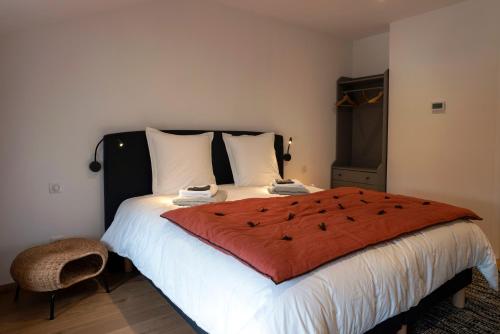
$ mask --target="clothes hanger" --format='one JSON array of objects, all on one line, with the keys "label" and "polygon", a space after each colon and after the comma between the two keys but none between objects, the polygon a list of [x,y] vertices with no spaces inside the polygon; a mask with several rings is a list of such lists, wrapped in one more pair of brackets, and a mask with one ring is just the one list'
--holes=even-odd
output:
[{"label": "clothes hanger", "polygon": [[369,99],[367,95],[366,94],[365,90],[362,90],[362,93],[364,101],[365,102],[361,103],[361,105],[366,104],[368,103]]},{"label": "clothes hanger", "polygon": [[339,107],[345,103],[346,102],[350,104],[348,105],[354,106],[357,104],[352,100],[348,94],[344,94],[344,95],[336,104],[337,107]]},{"label": "clothes hanger", "polygon": [[367,103],[370,104],[375,104],[379,102],[379,101],[382,97],[384,93],[382,92],[384,91],[380,91],[376,96],[370,99],[367,99]]}]

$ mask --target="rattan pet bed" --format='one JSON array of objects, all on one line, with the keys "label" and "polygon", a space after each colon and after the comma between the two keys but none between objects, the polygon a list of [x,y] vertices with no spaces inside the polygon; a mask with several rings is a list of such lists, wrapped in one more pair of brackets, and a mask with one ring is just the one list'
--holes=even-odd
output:
[{"label": "rattan pet bed", "polygon": [[[16,292],[16,300],[20,288],[32,291],[43,292],[53,292],[70,286],[81,281],[98,276],[103,271],[108,257],[108,253],[106,247],[99,241],[80,238],[73,238],[56,241],[51,243],[30,248],[20,253],[13,261],[10,270],[13,279],[18,284],[18,288]],[[51,298],[51,320],[53,317],[53,300],[56,296],[52,293]],[[107,284],[105,285],[107,291]]]}]

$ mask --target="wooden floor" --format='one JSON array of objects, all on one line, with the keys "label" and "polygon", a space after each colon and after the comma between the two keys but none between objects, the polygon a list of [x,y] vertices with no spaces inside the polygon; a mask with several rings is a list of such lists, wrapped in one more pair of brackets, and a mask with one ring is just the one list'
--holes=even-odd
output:
[{"label": "wooden floor", "polygon": [[[107,294],[95,280],[88,280],[61,292],[56,301],[56,320],[48,320],[48,294],[21,291],[19,302],[13,302],[14,288],[0,289],[0,334],[32,333],[36,334],[67,333],[89,333],[94,334],[111,333],[115,334],[134,333],[151,333],[194,334],[193,330],[170,306],[166,301],[150,284],[144,277],[133,273],[123,282],[123,273],[119,277],[111,278],[111,293]],[[116,281],[122,278],[122,282]]]},{"label": "wooden floor", "polygon": [[101,286],[94,280],[89,280],[61,292],[56,299],[56,317],[53,321],[48,320],[48,295],[43,293],[34,293],[22,291],[18,302],[13,301],[14,293],[13,289],[6,289],[0,292],[0,333],[4,334],[29,333],[43,334],[58,333],[89,333],[93,334],[110,333],[116,334],[131,333],[155,333],[190,334],[195,333],[184,320],[174,311],[160,294],[142,276],[134,275],[121,285],[117,282],[111,282],[111,293],[107,294]]}]

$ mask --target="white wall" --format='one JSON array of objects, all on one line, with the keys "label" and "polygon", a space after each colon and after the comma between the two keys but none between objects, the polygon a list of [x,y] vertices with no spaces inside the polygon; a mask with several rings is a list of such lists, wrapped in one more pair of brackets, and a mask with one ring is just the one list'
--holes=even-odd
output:
[{"label": "white wall", "polygon": [[352,77],[356,77],[380,74],[389,68],[389,33],[378,34],[353,41],[352,58]]},{"label": "white wall", "polygon": [[[0,284],[10,281],[8,270],[11,261],[17,252],[29,246],[48,241],[53,236],[100,236],[103,230],[102,173],[94,174],[87,169],[95,145],[102,135],[113,132],[144,129],[147,125],[167,129],[229,129],[268,130],[294,137],[293,160],[286,165],[286,174],[323,187],[329,184],[329,168],[334,156],[335,120],[333,111],[336,80],[340,75],[349,75],[351,70],[351,45],[324,35],[206,1],[178,0],[153,2],[115,12],[42,27],[12,34],[0,40],[0,154],[3,158],[0,166],[2,178],[0,209]],[[63,186],[63,194],[48,195],[48,182],[60,182]]]},{"label": "white wall", "polygon": [[[390,89],[388,163],[388,191],[402,193],[449,202],[475,210],[485,220],[479,223],[493,244],[498,258],[500,254],[500,104],[499,100],[500,92],[500,0],[470,0],[459,4],[391,24],[390,31]],[[447,100],[447,110],[445,114],[431,114],[430,102],[440,98]]]}]

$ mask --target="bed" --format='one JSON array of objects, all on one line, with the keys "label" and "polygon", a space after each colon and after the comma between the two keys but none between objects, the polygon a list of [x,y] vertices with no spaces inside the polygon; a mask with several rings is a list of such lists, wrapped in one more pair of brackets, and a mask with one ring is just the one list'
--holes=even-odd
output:
[{"label": "bed", "polygon": [[[309,273],[277,285],[233,257],[206,244],[160,216],[164,212],[174,208],[171,196],[152,196],[148,152],[144,131],[106,135],[104,139],[105,217],[106,231],[102,239],[111,251],[132,261],[136,266],[193,326],[197,332],[224,333],[331,333],[397,332],[403,325],[412,322],[422,307],[436,299],[455,293],[471,282],[471,267],[477,267],[492,287],[497,288],[497,272],[494,254],[488,241],[477,225],[461,220],[436,226],[367,248],[329,263]],[[233,187],[229,164],[220,132],[216,131],[212,145],[214,171],[217,181],[228,194],[228,201],[251,197],[270,197],[265,187]],[[275,148],[280,172],[283,173],[283,137],[275,136]],[[204,131],[171,131],[176,134],[192,134]],[[258,134],[254,132],[229,132],[235,134]],[[310,191],[320,190],[311,186]]]}]

